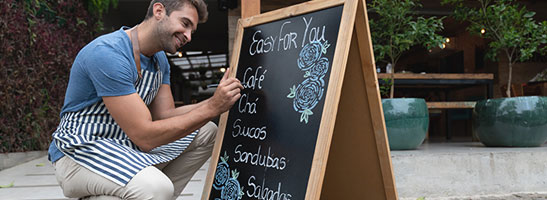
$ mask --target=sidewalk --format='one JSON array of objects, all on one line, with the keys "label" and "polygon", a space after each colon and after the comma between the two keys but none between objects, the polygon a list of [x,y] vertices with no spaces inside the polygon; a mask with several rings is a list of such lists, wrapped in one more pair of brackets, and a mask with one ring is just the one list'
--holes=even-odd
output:
[{"label": "sidewalk", "polygon": [[[47,160],[47,156],[45,156],[26,163],[0,171],[0,188],[0,200],[18,200],[22,199],[29,200],[64,200],[69,198],[64,197],[63,193],[56,180],[54,173],[54,169],[50,162]],[[177,200],[199,200],[202,192],[209,162],[208,160],[204,165],[194,176]]]},{"label": "sidewalk", "polygon": [[[547,200],[547,144],[533,148],[492,148],[476,143],[425,143],[416,150],[391,152],[394,175],[396,179],[397,191],[401,200],[414,200],[421,196],[428,200]],[[12,187],[0,188],[0,200],[10,199],[33,199],[50,200],[69,199],[64,197],[54,175],[54,169],[45,156],[38,159],[10,168],[0,171],[0,186],[6,186],[13,183]],[[200,200],[209,164],[209,160],[194,176],[178,199],[191,200]]]}]

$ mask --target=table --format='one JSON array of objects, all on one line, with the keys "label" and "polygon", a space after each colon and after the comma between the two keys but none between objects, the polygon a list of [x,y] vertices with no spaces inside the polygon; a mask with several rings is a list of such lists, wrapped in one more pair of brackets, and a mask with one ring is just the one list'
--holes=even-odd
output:
[{"label": "table", "polygon": [[[409,73],[396,73],[392,74],[384,73],[379,73],[378,78],[380,83],[385,82],[381,79],[390,79],[393,75],[395,87],[403,87],[436,88],[446,88],[446,90],[452,89],[453,87],[468,86],[473,86],[477,85],[481,86],[485,86],[486,98],[493,98],[493,83],[494,75],[491,73],[461,73],[457,74],[449,73],[451,74],[442,73],[444,74],[436,73],[421,74]],[[446,101],[442,102],[427,102],[430,113],[433,110],[446,110],[443,121],[444,121],[446,128],[446,137],[449,141],[452,136],[452,120],[468,120],[470,117],[470,109],[474,109],[475,101],[453,101],[455,102]],[[460,113],[453,111],[455,109],[466,109]],[[449,109],[453,114],[447,114]]]},{"label": "table", "polygon": [[[482,85],[486,86],[486,98],[493,98],[493,83],[494,75],[491,73],[461,73],[457,74],[437,73],[420,74],[412,73],[397,73],[391,74],[387,73],[378,73],[378,78],[381,79],[390,78],[392,74],[395,80],[393,81],[396,86],[407,85],[452,85]],[[380,80],[380,83],[383,83],[383,80]]]}]

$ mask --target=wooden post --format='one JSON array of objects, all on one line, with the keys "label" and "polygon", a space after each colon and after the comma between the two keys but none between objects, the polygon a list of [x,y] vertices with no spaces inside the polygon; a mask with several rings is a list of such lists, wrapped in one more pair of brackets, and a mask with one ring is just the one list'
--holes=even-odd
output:
[{"label": "wooden post", "polygon": [[247,18],[256,15],[260,14],[260,0],[241,0],[241,18]]}]

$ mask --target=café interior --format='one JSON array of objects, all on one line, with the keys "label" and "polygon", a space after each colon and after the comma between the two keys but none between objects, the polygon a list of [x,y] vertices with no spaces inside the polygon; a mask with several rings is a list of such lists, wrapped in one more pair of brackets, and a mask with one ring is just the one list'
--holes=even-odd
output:
[{"label": "caf\u00e9 interior", "polygon": [[[427,49],[421,46],[414,46],[402,55],[394,71],[395,85],[394,97],[411,98],[424,98],[428,104],[430,120],[426,142],[477,141],[472,129],[472,110],[475,101],[491,98],[504,98],[508,74],[507,61],[503,56],[497,61],[486,60],[485,55],[488,49],[487,40],[480,37],[480,33],[470,34],[467,30],[468,23],[455,20],[451,15],[454,9],[449,6],[443,5],[437,0],[420,0],[424,6],[416,10],[416,14],[425,17],[443,17],[444,28],[439,34],[446,38],[442,48]],[[177,105],[198,102],[211,96],[218,82],[229,65],[236,31],[237,20],[243,16],[266,12],[304,2],[303,0],[205,0],[209,7],[209,19],[207,23],[200,24],[190,43],[174,54],[167,54],[171,67],[171,87]],[[547,57],[538,54],[533,56],[529,61],[515,64],[513,71],[513,82],[511,90],[513,96],[547,96],[546,72],[547,68]],[[117,8],[108,13],[104,25],[114,30],[123,25],[131,26],[140,22],[142,18],[136,11],[146,10],[149,1],[144,0],[138,1],[120,0]],[[547,2],[539,0],[523,0],[518,2],[537,14],[533,17],[537,21],[547,20]],[[387,63],[377,62],[376,66],[380,85],[383,78],[389,78]],[[369,19],[378,17],[374,12],[368,11]],[[472,4],[472,0],[465,3]]]}]

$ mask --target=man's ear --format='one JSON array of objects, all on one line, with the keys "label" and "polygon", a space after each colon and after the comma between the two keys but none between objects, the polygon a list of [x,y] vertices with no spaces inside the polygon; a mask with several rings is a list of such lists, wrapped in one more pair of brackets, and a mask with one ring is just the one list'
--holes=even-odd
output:
[{"label": "man's ear", "polygon": [[164,5],[161,3],[155,3],[153,6],[153,14],[155,19],[159,20],[163,18],[164,17],[166,13]]}]

